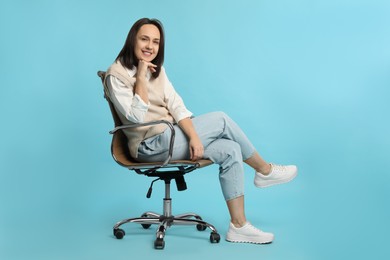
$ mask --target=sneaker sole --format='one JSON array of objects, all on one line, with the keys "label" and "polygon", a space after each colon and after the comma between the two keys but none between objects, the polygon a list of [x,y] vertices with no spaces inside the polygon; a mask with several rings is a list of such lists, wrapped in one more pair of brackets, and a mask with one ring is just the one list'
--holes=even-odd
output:
[{"label": "sneaker sole", "polygon": [[[230,235],[229,232],[226,236],[225,240],[229,242],[236,243],[241,243],[260,244],[271,244],[274,240],[274,236],[271,236],[273,237],[268,239],[264,238],[263,240],[258,240],[249,238],[246,236],[236,235],[238,234]],[[233,236],[235,237],[234,239],[229,236]]]},{"label": "sneaker sole", "polygon": [[234,240],[230,240],[226,239],[227,242],[238,243],[242,243],[257,244],[261,244],[263,245],[270,244],[274,241],[264,242],[258,242],[248,241]]},{"label": "sneaker sole", "polygon": [[265,184],[257,184],[255,180],[254,182],[254,185],[259,188],[264,188],[269,187],[274,185],[287,183],[291,181],[297,176],[297,172],[289,178],[287,179],[276,181],[271,181]]},{"label": "sneaker sole", "polygon": [[273,242],[273,238],[272,240],[268,240],[260,241],[249,240],[246,238],[236,239],[232,239],[226,238],[225,240],[229,242],[236,243],[243,243],[260,244],[270,244]]}]

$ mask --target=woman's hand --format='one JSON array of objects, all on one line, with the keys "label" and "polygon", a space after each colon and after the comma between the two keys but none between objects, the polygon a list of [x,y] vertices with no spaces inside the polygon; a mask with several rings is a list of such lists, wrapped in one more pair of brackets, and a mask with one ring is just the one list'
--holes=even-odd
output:
[{"label": "woman's hand", "polygon": [[197,133],[196,132],[194,127],[190,118],[184,118],[178,122],[179,125],[189,139],[189,145],[190,159],[193,161],[203,158],[204,154],[204,148],[202,143]]},{"label": "woman's hand", "polygon": [[198,137],[194,137],[190,139],[189,143],[190,155],[190,159],[193,161],[199,160],[199,159],[203,158],[204,153],[204,149],[203,145]]},{"label": "woman's hand", "polygon": [[149,99],[147,87],[147,73],[149,69],[152,73],[156,71],[155,69],[157,66],[150,62],[142,60],[139,60],[137,70],[136,81],[134,93],[139,95],[144,102],[148,104],[149,103]]},{"label": "woman's hand", "polygon": [[148,70],[152,71],[150,72],[152,73],[156,72],[156,69],[154,69],[158,66],[150,62],[143,60],[139,60],[137,70],[137,78],[140,79],[145,79],[147,75]]}]

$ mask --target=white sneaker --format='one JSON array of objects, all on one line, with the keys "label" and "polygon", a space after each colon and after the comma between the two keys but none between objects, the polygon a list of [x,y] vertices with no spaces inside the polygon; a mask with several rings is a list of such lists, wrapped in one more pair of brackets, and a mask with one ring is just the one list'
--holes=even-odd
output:
[{"label": "white sneaker", "polygon": [[287,166],[271,164],[271,171],[268,175],[264,175],[258,172],[255,173],[254,183],[256,187],[265,188],[276,184],[280,184],[288,182],[295,178],[297,175],[297,167],[294,165],[287,165]]},{"label": "white sneaker", "polygon": [[236,228],[232,223],[230,223],[230,227],[228,231],[226,236],[226,240],[230,242],[245,243],[265,244],[273,242],[274,236],[272,233],[267,233],[260,230],[251,225],[248,221],[244,226],[240,228]]}]

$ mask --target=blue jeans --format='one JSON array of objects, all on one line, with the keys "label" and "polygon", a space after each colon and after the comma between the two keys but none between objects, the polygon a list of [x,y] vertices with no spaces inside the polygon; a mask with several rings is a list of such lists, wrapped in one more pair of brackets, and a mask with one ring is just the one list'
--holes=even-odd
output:
[{"label": "blue jeans", "polygon": [[[219,177],[222,190],[225,200],[230,200],[244,195],[244,172],[243,161],[251,157],[255,151],[254,147],[237,124],[223,112],[213,112],[192,118],[192,121],[196,131],[204,147],[204,157],[219,165]],[[138,160],[143,162],[154,161],[162,161],[166,159],[168,155],[168,151],[170,135],[170,130],[168,129],[161,134],[145,139],[140,145],[138,149]],[[188,139],[178,125],[175,125],[175,137],[172,160],[189,159],[190,157]]]}]

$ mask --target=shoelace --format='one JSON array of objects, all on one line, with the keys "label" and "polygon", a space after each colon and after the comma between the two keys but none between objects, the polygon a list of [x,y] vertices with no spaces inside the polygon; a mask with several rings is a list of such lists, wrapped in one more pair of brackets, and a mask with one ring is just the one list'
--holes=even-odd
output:
[{"label": "shoelace", "polygon": [[271,164],[272,168],[272,172],[275,171],[279,172],[283,172],[286,171],[286,166],[281,165]]},{"label": "shoelace", "polygon": [[263,233],[265,233],[263,231],[257,228],[250,223],[248,222],[247,226],[251,229],[258,232]]}]

